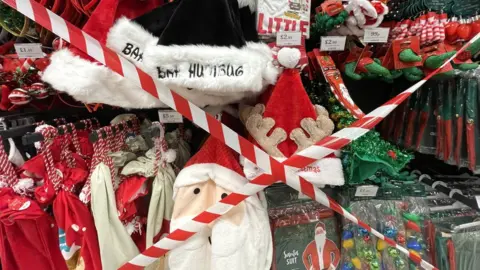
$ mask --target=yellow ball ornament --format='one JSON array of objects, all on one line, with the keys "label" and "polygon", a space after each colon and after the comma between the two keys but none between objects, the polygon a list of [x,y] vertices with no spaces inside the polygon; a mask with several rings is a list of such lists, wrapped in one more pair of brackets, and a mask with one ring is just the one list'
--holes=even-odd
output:
[{"label": "yellow ball ornament", "polygon": [[354,240],[352,239],[346,239],[348,240],[344,240],[342,244],[343,248],[348,249],[346,250],[353,248],[354,246]]},{"label": "yellow ball ornament", "polygon": [[382,251],[387,247],[387,243],[384,240],[380,239],[377,242],[377,249],[378,251]]},{"label": "yellow ball ornament", "polygon": [[361,266],[361,262],[359,258],[357,257],[354,258],[353,257],[351,261],[352,263],[355,267],[356,269],[360,269],[362,268]]}]

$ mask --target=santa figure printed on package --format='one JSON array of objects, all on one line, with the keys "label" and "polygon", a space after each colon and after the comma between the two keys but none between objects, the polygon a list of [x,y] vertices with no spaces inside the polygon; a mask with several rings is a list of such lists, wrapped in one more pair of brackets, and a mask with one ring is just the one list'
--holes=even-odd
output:
[{"label": "santa figure printed on package", "polygon": [[336,269],[339,263],[340,259],[340,252],[338,248],[335,243],[327,238],[327,234],[324,223],[320,222],[315,226],[315,239],[308,244],[302,256],[305,269],[310,270]]}]

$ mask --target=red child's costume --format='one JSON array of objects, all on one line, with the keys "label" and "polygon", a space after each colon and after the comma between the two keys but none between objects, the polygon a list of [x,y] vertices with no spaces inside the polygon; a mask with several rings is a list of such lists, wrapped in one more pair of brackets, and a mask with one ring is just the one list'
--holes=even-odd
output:
[{"label": "red child's costume", "polygon": [[331,264],[335,269],[338,265],[340,260],[340,252],[338,248],[334,242],[328,239],[325,240],[324,248],[322,253],[323,257],[323,266],[321,268],[316,245],[315,240],[314,240],[308,244],[302,256],[304,264],[307,270],[318,270],[329,269]]}]

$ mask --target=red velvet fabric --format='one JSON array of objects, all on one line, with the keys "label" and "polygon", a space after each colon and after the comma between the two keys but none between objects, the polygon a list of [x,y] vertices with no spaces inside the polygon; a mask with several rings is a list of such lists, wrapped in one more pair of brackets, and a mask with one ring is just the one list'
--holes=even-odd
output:
[{"label": "red velvet fabric", "polygon": [[271,92],[265,107],[264,117],[272,117],[275,121],[275,126],[272,130],[276,127],[284,129],[287,134],[287,139],[278,145],[278,148],[287,158],[294,154],[298,147],[292,140],[288,138],[292,130],[296,128],[301,128],[300,124],[301,120],[308,117],[313,119],[317,119],[315,109],[308,96],[303,86],[299,71],[294,69],[285,69]]},{"label": "red velvet fabric", "polygon": [[144,185],[147,179],[147,177],[135,175],[131,175],[133,176],[126,177],[119,186],[115,193],[117,209],[119,213],[119,219],[123,221],[129,221],[133,219],[137,214],[137,208],[135,200],[148,194],[148,189],[146,188],[142,191],[141,189]]},{"label": "red velvet fabric", "polygon": [[85,264],[85,269],[102,270],[98,240],[93,218],[87,206],[80,201],[76,195],[66,191],[60,191],[53,204],[53,211],[59,228],[62,229],[65,235],[65,241],[66,247],[62,247],[69,250],[73,245],[80,246],[80,255]]},{"label": "red velvet fabric", "polygon": [[58,233],[58,229],[53,218],[48,215],[40,208],[36,202],[27,198],[18,196],[10,189],[0,189],[0,258],[3,269],[8,270],[25,269],[48,270],[68,270],[64,261],[59,248]]}]

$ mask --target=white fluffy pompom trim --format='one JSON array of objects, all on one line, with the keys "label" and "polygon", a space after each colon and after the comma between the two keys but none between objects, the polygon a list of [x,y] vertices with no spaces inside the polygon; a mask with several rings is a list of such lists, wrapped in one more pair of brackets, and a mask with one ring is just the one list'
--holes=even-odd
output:
[{"label": "white fluffy pompom trim", "polygon": [[286,47],[281,49],[280,49],[277,55],[277,59],[280,64],[284,67],[289,68],[295,68],[299,62],[301,54],[299,49],[294,48],[290,48]]},{"label": "white fluffy pompom trim", "polygon": [[177,156],[177,152],[174,150],[172,149],[170,149],[163,153],[162,152],[165,162],[170,163],[171,163],[175,161]]}]

